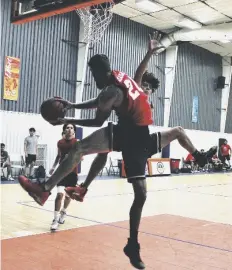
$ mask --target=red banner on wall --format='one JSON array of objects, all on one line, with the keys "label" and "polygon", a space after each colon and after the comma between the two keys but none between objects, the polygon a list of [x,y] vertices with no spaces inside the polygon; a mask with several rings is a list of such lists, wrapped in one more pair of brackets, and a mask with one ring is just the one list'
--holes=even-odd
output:
[{"label": "red banner on wall", "polygon": [[5,62],[4,82],[4,88],[3,99],[16,101],[17,99],[18,101],[19,89],[19,83],[20,63],[20,59],[18,58],[7,56],[6,55]]}]

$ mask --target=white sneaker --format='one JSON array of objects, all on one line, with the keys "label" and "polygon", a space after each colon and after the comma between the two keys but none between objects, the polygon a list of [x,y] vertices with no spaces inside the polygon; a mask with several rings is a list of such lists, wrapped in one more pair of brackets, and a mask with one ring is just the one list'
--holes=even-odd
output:
[{"label": "white sneaker", "polygon": [[65,211],[61,211],[60,213],[60,217],[58,222],[60,223],[58,224],[64,224],[65,220],[65,219],[67,215]]},{"label": "white sneaker", "polygon": [[10,176],[9,178],[8,176],[8,181],[14,181],[14,178]]},{"label": "white sneaker", "polygon": [[51,225],[50,230],[52,231],[56,231],[58,228],[59,224],[58,219],[54,219]]}]

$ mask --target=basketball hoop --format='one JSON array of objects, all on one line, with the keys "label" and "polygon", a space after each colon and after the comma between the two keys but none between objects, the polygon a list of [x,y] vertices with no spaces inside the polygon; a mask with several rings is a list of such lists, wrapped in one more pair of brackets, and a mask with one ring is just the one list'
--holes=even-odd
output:
[{"label": "basketball hoop", "polygon": [[76,10],[76,11],[83,23],[84,27],[84,36],[82,41],[88,43],[92,44],[100,41],[106,29],[110,23],[113,15],[112,10],[114,4],[115,3],[111,0],[108,2],[83,8],[79,9]]}]

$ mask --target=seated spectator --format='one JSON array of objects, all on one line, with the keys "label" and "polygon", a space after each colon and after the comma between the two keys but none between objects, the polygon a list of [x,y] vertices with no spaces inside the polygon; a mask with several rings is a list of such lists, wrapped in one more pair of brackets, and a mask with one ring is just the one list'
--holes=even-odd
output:
[{"label": "seated spectator", "polygon": [[7,168],[7,180],[11,181],[15,181],[14,180],[11,175],[13,174],[11,174],[12,170],[11,167],[10,158],[7,151],[5,151],[5,144],[3,143],[1,143],[1,167],[3,168]]},{"label": "seated spectator", "polygon": [[215,162],[219,160],[218,156],[217,155],[216,153],[212,158],[212,161]]}]

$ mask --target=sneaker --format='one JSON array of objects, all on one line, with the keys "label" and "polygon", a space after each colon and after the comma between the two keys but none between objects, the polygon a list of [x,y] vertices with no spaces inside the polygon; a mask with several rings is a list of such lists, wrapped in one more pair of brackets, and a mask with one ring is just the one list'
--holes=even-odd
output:
[{"label": "sneaker", "polygon": [[9,178],[8,176],[8,181],[14,181],[14,178],[10,176]]},{"label": "sneaker", "polygon": [[140,254],[140,244],[138,242],[134,241],[132,241],[129,237],[127,245],[125,246],[123,250],[126,256],[129,257],[130,261],[130,262],[135,268],[140,269],[145,269],[145,265],[141,259]]},{"label": "sneaker", "polygon": [[213,146],[215,147],[211,147],[207,152],[200,152],[196,151],[198,152],[194,155],[194,159],[195,158],[198,165],[202,168],[207,164],[209,159],[210,159],[216,154],[217,150],[217,146]]},{"label": "sneaker", "polygon": [[84,197],[86,194],[88,190],[86,189],[88,188],[83,187],[83,185],[78,185],[74,187],[67,187],[66,186],[65,191],[69,197],[73,199],[78,201],[83,202],[84,198]]},{"label": "sneaker", "polygon": [[58,220],[59,224],[64,224],[65,223],[65,219],[67,215],[65,211],[61,211],[60,213],[59,222]]},{"label": "sneaker", "polygon": [[40,205],[43,206],[44,204],[47,200],[51,193],[47,191],[45,191],[43,185],[37,182],[38,183],[34,183],[29,180],[29,179],[22,175],[18,177],[18,179],[19,183],[24,190]]},{"label": "sneaker", "polygon": [[58,219],[54,219],[51,225],[50,230],[52,231],[56,231],[58,228],[59,224]]}]

